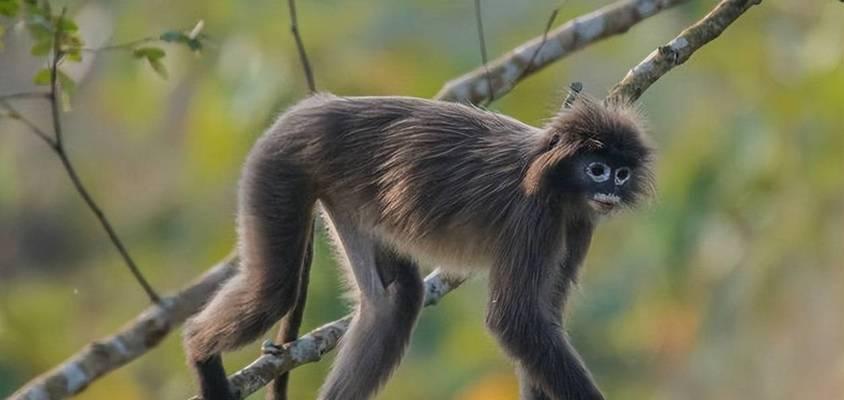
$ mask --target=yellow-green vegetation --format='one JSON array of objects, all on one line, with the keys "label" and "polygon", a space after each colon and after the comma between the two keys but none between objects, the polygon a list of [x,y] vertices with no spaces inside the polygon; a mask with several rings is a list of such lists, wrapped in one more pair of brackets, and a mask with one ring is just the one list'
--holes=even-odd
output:
[{"label": "yellow-green vegetation", "polygon": [[[569,314],[571,336],[602,387],[612,399],[832,399],[844,397],[844,147],[844,3],[766,0],[645,92],[640,101],[660,151],[657,167],[658,196],[642,210],[618,215],[599,228]],[[92,49],[192,27],[204,19],[203,47],[199,53],[176,48],[190,39],[173,37],[124,52],[81,53],[82,63],[66,63],[64,73],[76,83],[64,121],[66,145],[84,181],[111,219],[142,270],[160,294],[178,289],[230,251],[234,238],[235,186],[245,152],[275,114],[308,92],[288,25],[286,1],[185,0],[176,2],[68,2],[77,39]],[[49,150],[20,123],[0,118],[0,397],[4,397],[35,375],[49,369],[92,340],[112,333],[149,304]],[[433,96],[446,81],[477,66],[480,59],[471,1],[322,1],[298,3],[299,23],[319,89],[345,95],[389,95]],[[379,399],[513,399],[518,389],[510,365],[483,327],[486,283],[481,276],[462,286],[421,317],[408,355]],[[707,12],[714,2],[697,0],[650,18],[627,33],[584,49],[532,76],[490,107],[538,125],[557,108],[570,81],[582,81],[588,93],[600,97],[642,58]],[[176,333],[147,355],[91,385],[79,399],[182,399],[194,393],[193,383]],[[556,0],[519,1],[484,1],[486,41],[491,58],[542,32]],[[38,40],[0,16],[0,94],[30,90],[44,63]],[[338,275],[323,235],[319,237],[304,330],[345,315]],[[313,398],[329,365],[331,357],[293,371],[291,398]],[[49,127],[49,114],[38,98],[14,102],[41,126]],[[598,7],[596,2],[569,0],[560,8],[559,23]],[[257,343],[226,359],[228,371],[234,371],[259,354]],[[12,1],[0,0],[0,15],[12,12]]]}]

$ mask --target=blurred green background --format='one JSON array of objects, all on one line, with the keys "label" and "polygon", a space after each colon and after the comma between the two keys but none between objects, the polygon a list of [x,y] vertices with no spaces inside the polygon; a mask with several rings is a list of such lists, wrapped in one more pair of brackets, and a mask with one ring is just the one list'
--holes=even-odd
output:
[{"label": "blurred green background", "polygon": [[[644,209],[615,217],[599,228],[569,314],[572,338],[610,399],[844,399],[844,86],[844,5],[836,1],[767,0],[738,20],[726,33],[659,81],[640,99],[661,152],[657,167],[658,196]],[[202,18],[213,43],[198,56],[170,45],[165,62],[171,78],[162,80],[148,66],[123,53],[103,53],[65,69],[80,82],[65,120],[67,146],[83,177],[154,286],[164,294],[180,288],[232,249],[236,182],[245,153],[271,118],[307,91],[288,25],[286,2],[277,0],[73,1],[67,2],[89,46],[130,40],[177,28],[189,28]],[[68,181],[55,156],[20,124],[0,119],[0,397],[94,340],[112,333],[146,306],[147,300]],[[300,0],[300,25],[320,89],[340,94],[433,96],[445,81],[477,66],[480,60],[471,1]],[[407,357],[381,395],[380,399],[513,399],[518,391],[510,364],[483,328],[486,281],[480,276],[423,313]],[[647,20],[627,33],[587,48],[531,77],[490,107],[537,125],[557,108],[570,81],[583,81],[587,91],[599,97],[646,55],[708,11],[715,1],[693,1]],[[79,399],[183,399],[195,391],[176,332],[153,352],[88,387]],[[489,53],[495,56],[540,33],[557,1],[486,0],[484,11]],[[324,239],[318,243],[305,326],[307,330],[344,314],[336,271]],[[0,93],[32,90],[31,77],[45,60],[31,56],[27,32],[9,27],[0,56]],[[296,369],[292,383],[293,398],[313,398],[331,360]],[[557,24],[609,2],[570,0],[562,4]],[[35,101],[17,101],[17,105],[47,130],[49,122],[46,106]],[[259,354],[257,342],[225,360],[231,372]]]}]

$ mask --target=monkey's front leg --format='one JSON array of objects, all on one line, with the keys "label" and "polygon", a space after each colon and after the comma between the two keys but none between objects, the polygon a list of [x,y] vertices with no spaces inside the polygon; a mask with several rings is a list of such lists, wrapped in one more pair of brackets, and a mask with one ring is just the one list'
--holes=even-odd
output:
[{"label": "monkey's front leg", "polygon": [[[565,254],[564,260],[557,265],[557,276],[554,280],[556,286],[552,288],[550,295],[546,298],[549,309],[555,323],[562,326],[563,322],[562,317],[563,310],[570,290],[574,283],[588,251],[591,241],[594,225],[593,221],[586,219],[576,220],[570,220],[566,227]],[[532,381],[530,376],[520,364],[516,366],[520,384],[520,400],[552,400],[540,387]]]},{"label": "monkey's front leg", "polygon": [[570,400],[603,400],[603,396],[593,381],[591,375],[565,337],[559,317],[554,317],[553,309],[547,301],[555,297],[556,281],[546,278],[558,276],[555,263],[532,264],[527,268],[516,268],[512,265],[502,265],[492,271],[490,278],[491,296],[487,318],[488,326],[508,353],[516,359],[527,381],[539,387],[549,397],[536,397],[538,391],[525,388],[523,394],[539,399]]}]

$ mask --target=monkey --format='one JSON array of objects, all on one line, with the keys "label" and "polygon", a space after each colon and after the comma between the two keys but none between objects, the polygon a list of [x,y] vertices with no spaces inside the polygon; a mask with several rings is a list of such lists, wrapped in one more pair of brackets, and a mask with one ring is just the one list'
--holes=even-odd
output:
[{"label": "monkey", "polygon": [[[562,310],[588,250],[596,224],[603,217],[634,206],[653,192],[652,162],[654,151],[637,109],[624,101],[604,103],[581,95],[538,128],[508,116],[468,105],[408,97],[343,97],[320,92],[299,102],[283,113],[257,141],[247,157],[239,183],[237,221],[240,262],[238,273],[222,286],[201,312],[187,321],[183,337],[188,361],[197,373],[201,395],[206,400],[224,400],[240,398],[228,385],[220,354],[252,342],[282,317],[289,318],[302,291],[302,275],[309,265],[315,214],[321,213],[348,278],[355,302],[352,322],[341,341],[338,355],[317,397],[322,400],[363,400],[372,398],[386,382],[403,357],[425,296],[419,266],[436,265],[456,275],[487,271],[489,291],[485,325],[516,366],[522,400],[604,399],[603,395],[566,334]],[[282,388],[275,398],[287,398]]]}]

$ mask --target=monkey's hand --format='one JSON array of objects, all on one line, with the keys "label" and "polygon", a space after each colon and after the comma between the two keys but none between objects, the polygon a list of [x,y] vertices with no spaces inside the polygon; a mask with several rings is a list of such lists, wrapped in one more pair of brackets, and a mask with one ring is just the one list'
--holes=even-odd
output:
[{"label": "monkey's hand", "polygon": [[261,350],[262,354],[278,356],[282,354],[284,350],[284,345],[278,345],[274,343],[270,340],[266,340],[262,343]]}]

